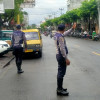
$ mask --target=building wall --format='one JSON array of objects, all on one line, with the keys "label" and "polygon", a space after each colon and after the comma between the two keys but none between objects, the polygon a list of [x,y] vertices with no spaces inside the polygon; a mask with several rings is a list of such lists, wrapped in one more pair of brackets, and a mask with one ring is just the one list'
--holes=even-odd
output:
[{"label": "building wall", "polygon": [[24,19],[23,23],[25,26],[23,27],[27,27],[29,24],[29,16],[28,15],[24,15]]},{"label": "building wall", "polygon": [[68,11],[78,8],[82,5],[80,4],[85,0],[67,0],[67,5]]},{"label": "building wall", "polygon": [[21,4],[21,8],[33,8],[35,5],[35,0],[24,0],[24,3]]}]

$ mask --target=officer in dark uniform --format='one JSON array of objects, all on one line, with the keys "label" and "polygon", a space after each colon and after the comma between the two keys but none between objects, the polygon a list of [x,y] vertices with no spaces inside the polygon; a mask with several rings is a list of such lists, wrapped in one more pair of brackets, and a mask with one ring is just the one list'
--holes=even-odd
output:
[{"label": "officer in dark uniform", "polygon": [[23,41],[25,46],[25,51],[27,49],[27,45],[26,40],[25,33],[21,31],[21,26],[19,25],[16,26],[16,32],[15,30],[12,36],[12,42],[13,54],[15,55],[16,61],[15,59],[16,63],[17,69],[18,74],[25,72],[23,71],[22,71],[21,67],[22,63],[23,49]]},{"label": "officer in dark uniform", "polygon": [[74,23],[73,27],[67,31],[65,31],[65,25],[64,24],[60,24],[58,27],[58,31],[55,35],[54,38],[56,46],[57,53],[56,54],[56,58],[58,63],[58,67],[57,82],[57,94],[60,95],[64,95],[68,96],[69,94],[69,93],[66,88],[65,90],[63,87],[63,80],[64,76],[66,73],[67,64],[68,65],[70,65],[70,61],[67,56],[68,55],[68,51],[64,37],[65,36],[66,36],[71,33],[72,30],[76,27],[76,23]]}]

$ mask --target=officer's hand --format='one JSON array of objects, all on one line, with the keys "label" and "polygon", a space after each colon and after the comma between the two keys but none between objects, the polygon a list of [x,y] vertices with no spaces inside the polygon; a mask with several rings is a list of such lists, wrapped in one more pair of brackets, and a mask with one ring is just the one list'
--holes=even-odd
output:
[{"label": "officer's hand", "polygon": [[76,27],[76,23],[74,23],[72,27],[74,30]]},{"label": "officer's hand", "polygon": [[66,61],[66,65],[70,65],[70,61],[67,57]]}]

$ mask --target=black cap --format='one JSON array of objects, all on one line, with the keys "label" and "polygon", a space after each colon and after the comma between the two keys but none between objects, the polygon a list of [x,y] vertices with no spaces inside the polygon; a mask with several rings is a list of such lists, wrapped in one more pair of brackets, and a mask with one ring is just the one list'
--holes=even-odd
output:
[{"label": "black cap", "polygon": [[17,30],[18,29],[21,29],[21,25],[16,25]]},{"label": "black cap", "polygon": [[65,28],[65,24],[59,24],[58,27],[58,31],[63,31]]}]

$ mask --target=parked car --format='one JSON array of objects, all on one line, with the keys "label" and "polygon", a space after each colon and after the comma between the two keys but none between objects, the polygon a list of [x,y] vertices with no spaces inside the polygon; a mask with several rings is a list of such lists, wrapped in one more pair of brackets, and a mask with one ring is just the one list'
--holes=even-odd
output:
[{"label": "parked car", "polygon": [[0,40],[0,56],[1,56],[9,52],[10,48],[10,45],[6,42],[2,40]]},{"label": "parked car", "polygon": [[41,58],[42,54],[42,38],[40,33],[38,29],[29,29],[25,30],[22,30],[25,34],[27,42],[27,46],[28,45],[26,52],[25,50],[24,53],[36,53],[36,51]]},{"label": "parked car", "polygon": [[0,39],[1,40],[6,41],[11,47],[11,39],[13,32],[13,30],[1,30]]}]

